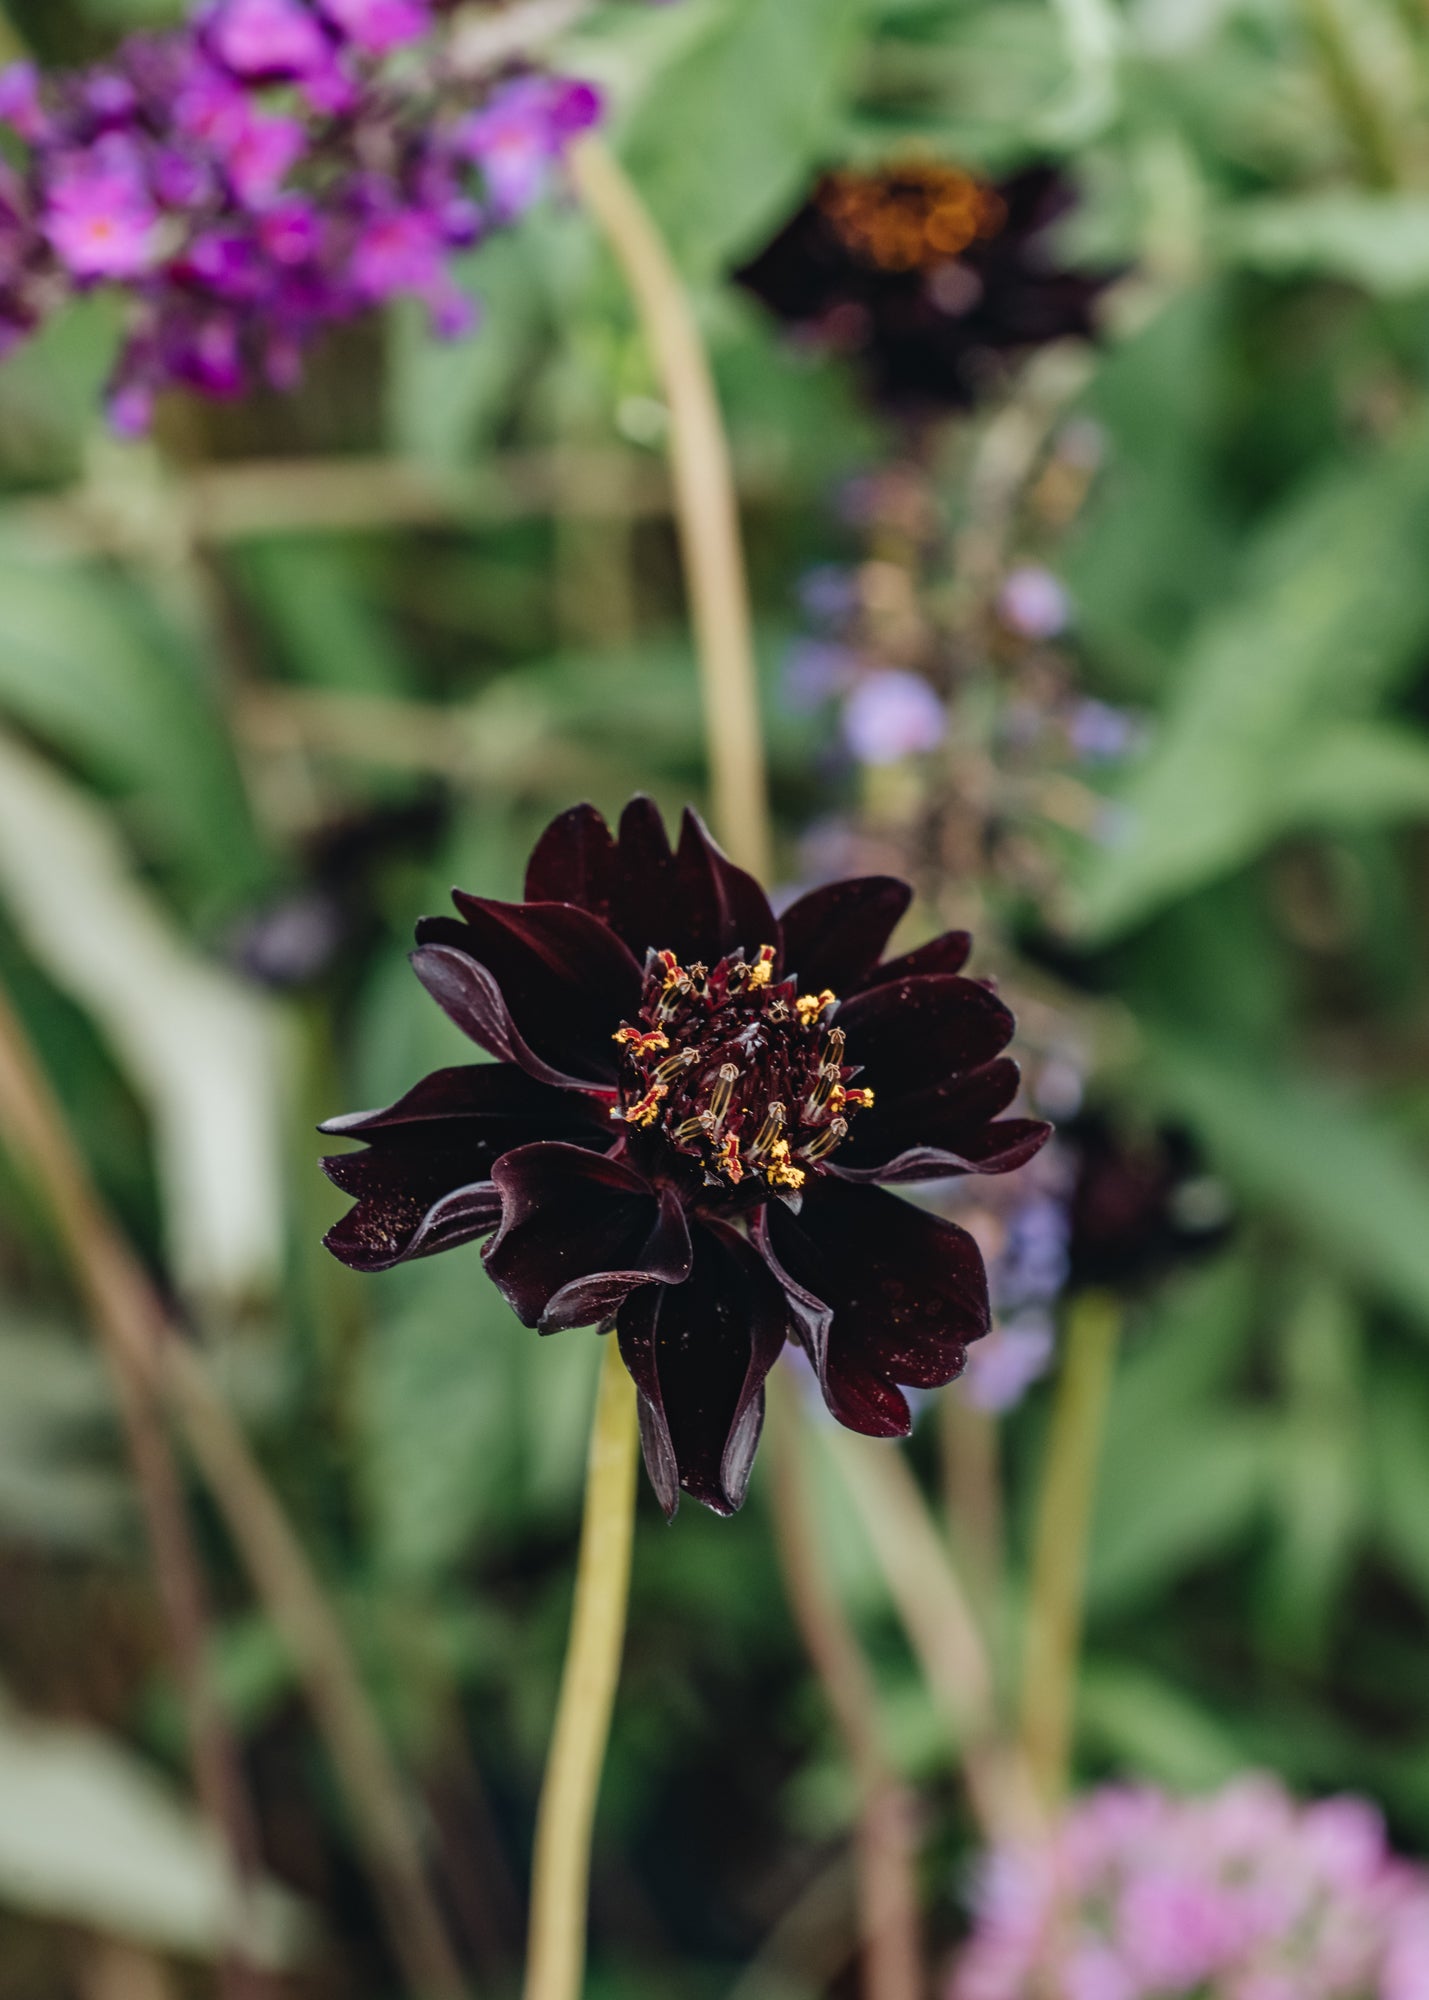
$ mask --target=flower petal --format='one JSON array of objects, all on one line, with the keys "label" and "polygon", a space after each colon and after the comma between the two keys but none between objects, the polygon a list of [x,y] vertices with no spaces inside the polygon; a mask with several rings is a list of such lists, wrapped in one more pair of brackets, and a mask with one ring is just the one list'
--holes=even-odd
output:
[{"label": "flower petal", "polygon": [[[511,904],[473,897],[457,890],[453,895],[464,920],[424,919],[417,927],[419,949],[412,960],[420,978],[458,1026],[492,1054],[517,1063],[542,1081],[568,1086],[613,1084],[619,1064],[612,1038],[620,1022],[638,1008],[642,974],[634,959],[606,925],[589,913],[564,903]],[[471,970],[453,961],[464,954]]]},{"label": "flower petal", "polygon": [[702,1222],[692,1232],[694,1259],[688,1282],[634,1292],[620,1309],[617,1323],[622,1356],[640,1392],[642,1441],[648,1472],[666,1516],[675,1514],[681,1488],[719,1514],[732,1514],[743,1503],[763,1420],[764,1382],[787,1337],[789,1313],[783,1293],[760,1258],[735,1232],[718,1223]]},{"label": "flower petal", "polygon": [[569,902],[606,921],[609,915],[615,874],[616,843],[602,814],[591,804],[580,804],[561,815],[544,830],[529,860],[525,883],[525,899],[529,902]]},{"label": "flower petal", "polygon": [[659,1192],[625,1163],[561,1143],[539,1143],[505,1154],[492,1171],[502,1198],[501,1229],[484,1253],[487,1271],[524,1323],[546,1332],[599,1323],[614,1313],[634,1287],[683,1281],[692,1265],[689,1233],[680,1204],[670,1192]]},{"label": "flower petal", "polygon": [[549,1089],[505,1064],[446,1069],[429,1076],[389,1109],[337,1117],[320,1128],[328,1135],[368,1139],[372,1150],[329,1157],[321,1163],[331,1181],[357,1198],[357,1206],[328,1233],[326,1244],[341,1261],[364,1271],[382,1270],[411,1257],[428,1255],[489,1233],[499,1221],[499,1198],[489,1178],[494,1161],[505,1151],[541,1138],[603,1137],[594,1111],[585,1115],[578,1099]]},{"label": "flower petal", "polygon": [[861,1082],[871,1086],[887,1108],[900,1095],[928,1090],[953,1075],[981,1067],[1001,1052],[1014,1033],[1014,1019],[1004,1004],[985,986],[959,976],[915,976],[870,988],[841,1004],[835,1019],[846,1033],[848,1061],[862,1069]]},{"label": "flower petal", "polygon": [[1021,1079],[1017,1064],[1003,1056],[977,1070],[939,1080],[926,1089],[890,1095],[876,1090],[874,1107],[861,1113],[827,1170],[847,1181],[907,1182],[949,1176],[964,1172],[1005,1173],[1025,1163],[1045,1142],[1052,1128],[1041,1121],[1020,1119],[992,1122],[1014,1099]]},{"label": "flower petal", "polygon": [[[822,1180],[808,1190],[798,1219],[779,1204],[770,1205],[763,1245],[775,1275],[791,1280],[801,1296],[823,1302],[832,1312],[820,1351],[816,1342],[812,1353],[829,1410],[846,1427],[875,1436],[906,1435],[912,1422],[899,1386],[940,1387],[961,1373],[969,1343],[987,1332],[990,1323],[986,1275],[976,1243],[964,1230],[881,1190]],[[800,1315],[801,1329],[808,1330],[807,1308]]]},{"label": "flower petal", "polygon": [[912,951],[873,967],[860,982],[860,990],[882,985],[909,977],[960,973],[972,950],[972,935],[965,931],[948,931]]},{"label": "flower petal", "polygon": [[847,995],[866,982],[912,898],[907,884],[891,876],[871,876],[834,882],[800,897],[782,915],[782,966],[786,975],[797,975],[801,991],[816,993],[826,988]]}]

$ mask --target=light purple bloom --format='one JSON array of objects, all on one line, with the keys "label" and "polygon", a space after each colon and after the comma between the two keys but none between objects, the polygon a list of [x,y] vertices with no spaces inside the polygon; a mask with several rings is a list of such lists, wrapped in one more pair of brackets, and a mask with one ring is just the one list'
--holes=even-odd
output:
[{"label": "light purple bloom", "polygon": [[432,24],[430,11],[424,0],[321,0],[323,14],[356,47],[366,53],[380,56],[397,47],[417,39],[430,30]]},{"label": "light purple bloom", "polygon": [[1088,697],[1076,703],[1068,719],[1068,734],[1073,749],[1079,758],[1089,762],[1106,762],[1120,760],[1137,747],[1143,732],[1139,719],[1126,711]]},{"label": "light purple bloom", "polygon": [[589,84],[529,75],[498,88],[486,105],[464,122],[460,141],[467,156],[480,166],[496,213],[507,218],[523,213],[542,192],[550,164],[568,142],[596,121],[600,112],[600,97]]},{"label": "light purple bloom", "polygon": [[10,64],[0,71],[0,120],[28,143],[39,143],[46,137],[48,122],[40,98],[38,68],[33,62],[25,60]]},{"label": "light purple bloom", "polygon": [[781,676],[784,695],[789,706],[799,712],[814,710],[833,697],[849,692],[859,672],[859,657],[848,648],[830,642],[800,637],[790,645],[784,657]]},{"label": "light purple bloom", "polygon": [[1044,1843],[1000,1849],[985,1862],[977,1894],[974,1934],[954,1969],[946,2000],[1205,2000],[1425,2000],[1429,1990],[1429,1873],[1390,1854],[1378,1813],[1363,1801],[1344,1798],[1298,1807],[1275,1779],[1251,1774],[1206,1797],[1183,1799],[1149,1788],[1108,1786],[1078,1802]]},{"label": "light purple bloom", "polygon": [[210,43],[218,59],[238,76],[248,80],[294,80],[325,69],[331,60],[331,48],[315,16],[297,0],[219,0],[208,16]]},{"label": "light purple bloom", "polygon": [[934,750],[943,741],[947,724],[945,709],[933,689],[923,677],[900,668],[888,668],[867,674],[848,699],[843,712],[843,731],[848,747],[859,762],[875,766],[891,764],[909,756]]},{"label": "light purple bloom", "polygon": [[90,158],[75,157],[66,162],[51,183],[43,221],[44,234],[63,264],[77,279],[134,278],[150,269],[158,255],[159,212],[131,163],[97,146]]},{"label": "light purple bloom", "polygon": [[1055,637],[1067,628],[1071,612],[1070,601],[1064,586],[1050,571],[1038,565],[1026,564],[1013,568],[1004,580],[997,598],[998,613],[1007,627],[1021,637],[1036,641],[1044,641]]},{"label": "light purple bloom", "polygon": [[1004,1414],[1020,1403],[1029,1388],[1046,1374],[1051,1365],[1056,1340],[1051,1315],[1043,1311],[1031,1311],[1009,1321],[995,1323],[992,1331],[969,1348],[967,1365],[958,1385],[958,1392],[972,1407],[991,1414]]}]

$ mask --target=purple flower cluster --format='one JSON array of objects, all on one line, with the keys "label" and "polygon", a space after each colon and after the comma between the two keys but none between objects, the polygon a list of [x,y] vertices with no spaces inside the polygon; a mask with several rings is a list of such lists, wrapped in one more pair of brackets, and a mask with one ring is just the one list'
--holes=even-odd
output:
[{"label": "purple flower cluster", "polygon": [[452,70],[434,0],[205,0],[183,29],[128,39],[106,64],[45,80],[27,63],[0,72],[0,120],[11,138],[0,164],[0,353],[30,333],[69,297],[107,284],[123,290],[132,319],[111,387],[111,417],[124,433],[146,427],[157,391],[180,383],[214,396],[234,396],[258,379],[285,390],[297,383],[305,350],[319,332],[400,294],[423,300],[439,333],[454,337],[475,324],[476,306],[455,281],[451,260],[530,207],[566,144],[599,116],[599,97],[588,84],[530,72],[473,80]]},{"label": "purple flower cluster", "polygon": [[976,1928],[951,1977],[946,2000],[1429,2000],[1429,1871],[1392,1856],[1376,1809],[1348,1795],[1299,1806],[1271,1776],[1249,1775],[1204,1798],[1180,1799],[1149,1788],[1107,1786],[1077,1803],[1045,1845],[996,1851],[983,1868],[976,1896]]}]

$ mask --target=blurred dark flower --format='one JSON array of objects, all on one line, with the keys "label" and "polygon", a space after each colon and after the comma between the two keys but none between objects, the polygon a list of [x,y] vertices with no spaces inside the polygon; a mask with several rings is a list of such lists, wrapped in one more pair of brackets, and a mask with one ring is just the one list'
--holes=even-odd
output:
[{"label": "blurred dark flower", "polygon": [[413,963],[423,984],[458,1026],[498,1062],[436,1072],[390,1109],[333,1120],[325,1131],[366,1140],[371,1150],[327,1160],[326,1171],[358,1204],[327,1238],[335,1255],[371,1271],[494,1233],[485,1267],[524,1323],[547,1331],[592,1324],[614,1329],[640,1395],[645,1462],[664,1509],[673,1515],[682,1488],[721,1514],[741,1505],[762,1421],[764,1379],[790,1336],[809,1352],[831,1413],[848,1427],[881,1437],[905,1434],[911,1418],[899,1385],[934,1387],[954,1379],[989,1320],[983,1260],[968,1233],[878,1187],[969,1172],[1005,1174],[1037,1153],[1049,1129],[1033,1119],[998,1119],[1017,1091],[1018,1068],[1004,1056],[1013,1017],[986,986],[959,976],[971,941],[953,932],[890,962],[880,956],[911,895],[900,880],[872,876],[812,890],[776,920],[759,884],[722,855],[690,812],[673,853],[655,806],[633,800],[614,838],[594,808],[578,806],[548,827],[530,860],[524,904],[454,894],[460,917],[423,920]]},{"label": "blurred dark flower", "polygon": [[130,309],[130,328],[110,392],[111,420],[124,433],[145,428],[158,390],[181,382],[213,396],[237,395],[256,379],[291,389],[316,334],[400,294],[423,300],[438,334],[455,336],[474,326],[476,307],[455,282],[451,259],[530,207],[567,142],[599,115],[590,85],[537,74],[462,79],[444,63],[433,10],[422,0],[205,0],[184,28],[128,39],[108,63],[43,81],[28,63],[0,73],[0,119],[21,144],[20,166],[0,159],[0,348],[23,337],[73,294],[105,283],[122,289]]},{"label": "blurred dark flower", "polygon": [[1224,1240],[1230,1222],[1230,1204],[1224,1187],[1204,1170],[1190,1136],[1176,1128],[1124,1134],[1103,1114],[1088,1111],[1062,1130],[1064,1139],[1075,1151],[1078,1166],[1071,1196],[1070,1284],[1129,1288],[1159,1276],[1180,1261]]},{"label": "blurred dark flower", "polygon": [[1068,182],[1051,166],[1034,166],[992,186],[954,167],[913,160],[870,173],[844,171],[828,175],[771,244],[737,274],[737,280],[809,340],[858,359],[875,399],[909,413],[971,405],[998,356],[1092,331],[1092,305],[1106,278],[1060,265],[1047,233],[1073,204]]}]

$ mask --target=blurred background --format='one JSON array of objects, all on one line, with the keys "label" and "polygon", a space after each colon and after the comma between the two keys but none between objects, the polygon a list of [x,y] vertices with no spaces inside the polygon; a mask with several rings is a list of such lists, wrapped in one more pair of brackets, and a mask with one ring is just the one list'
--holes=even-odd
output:
[{"label": "blurred background", "polygon": [[[1014,1627],[1060,1318],[1080,1288],[1110,1289],[1126,1309],[1091,1551],[1076,1768],[1195,1789],[1265,1766],[1303,1793],[1368,1793],[1406,1853],[1429,1854],[1429,110],[1429,8],[1404,0],[610,0],[561,41],[558,62],[608,92],[611,140],[663,227],[698,306],[733,440],[756,600],[784,888],[885,868],[918,886],[907,939],[966,924],[1020,1017],[1029,1102],[1061,1127],[1054,1149],[1015,1182],[934,1191],[989,1252],[1000,1322],[963,1386],[923,1412],[908,1455],[970,1562],[1002,1568]],[[530,1831],[565,1630],[597,1342],[522,1331],[467,1251],[367,1280],[342,1270],[319,1241],[345,1203],[317,1174],[319,1118],[388,1100],[464,1047],[406,967],[411,924],[457,884],[513,896],[534,832],[575,798],[701,800],[705,763],[664,454],[668,413],[628,302],[597,232],[560,190],[464,272],[485,311],[474,337],[440,346],[406,307],[331,338],[296,397],[166,398],[147,442],[112,438],[99,408],[119,318],[99,299],[65,313],[0,368],[0,972],[112,1209],[211,1360],[324,1580],[429,1821],[440,1887],[477,1993],[516,1990]],[[212,1991],[221,1902],[189,1802],[180,1708],[110,1392],[52,1217],[17,1160],[0,1155],[0,1997],[159,2000]],[[630,1640],[601,1812],[593,1897],[592,2000],[815,2000],[857,1992],[849,1776],[783,1595],[761,1475],[737,1520],[641,1504]],[[300,2000],[401,1990],[292,1666],[197,1491],[216,1664],[258,1810],[280,1991]],[[841,1596],[871,1654],[895,1764],[917,1799],[922,1902],[939,1963],[963,1933],[973,1840],[944,1711],[920,1677],[857,1517],[830,1476],[823,1513]],[[85,60],[180,10],[157,0],[13,0],[12,21],[47,65]]]}]

